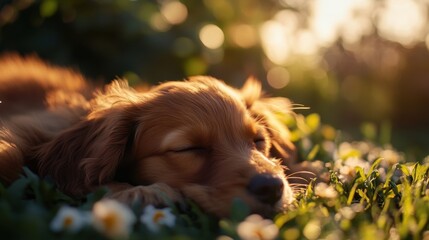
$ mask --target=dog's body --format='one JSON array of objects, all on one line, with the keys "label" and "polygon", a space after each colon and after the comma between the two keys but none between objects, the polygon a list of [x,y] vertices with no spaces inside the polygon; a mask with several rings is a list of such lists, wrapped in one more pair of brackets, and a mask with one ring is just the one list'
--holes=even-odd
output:
[{"label": "dog's body", "polygon": [[128,203],[139,198],[143,204],[162,204],[168,199],[179,202],[183,196],[192,199],[204,209],[219,216],[228,216],[233,198],[240,198],[256,213],[266,214],[274,211],[287,209],[293,199],[293,192],[285,176],[283,163],[292,163],[295,150],[288,138],[288,130],[276,118],[275,111],[290,112],[290,102],[284,98],[261,98],[260,84],[251,78],[241,90],[230,88],[221,81],[208,77],[199,76],[183,82],[168,82],[143,92],[138,92],[128,86],[125,81],[118,80],[91,95],[92,88],[81,75],[71,70],[49,66],[35,57],[22,58],[15,55],[6,55],[0,61],[0,179],[8,184],[18,178],[25,164],[41,176],[50,176],[62,191],[77,196],[81,196],[101,186],[107,186],[111,191],[108,196]]}]

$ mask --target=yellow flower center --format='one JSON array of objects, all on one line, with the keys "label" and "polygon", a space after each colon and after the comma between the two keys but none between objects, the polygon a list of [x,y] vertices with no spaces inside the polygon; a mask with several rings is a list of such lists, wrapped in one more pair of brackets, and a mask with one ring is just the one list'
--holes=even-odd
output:
[{"label": "yellow flower center", "polygon": [[64,227],[66,228],[70,227],[73,223],[73,218],[70,216],[66,216],[63,221]]},{"label": "yellow flower center", "polygon": [[106,229],[111,229],[115,228],[115,227],[117,224],[118,219],[116,215],[111,213],[112,214],[107,214],[103,219],[102,221]]},{"label": "yellow flower center", "polygon": [[165,217],[165,216],[164,212],[160,211],[158,211],[153,215],[152,220],[153,218],[153,222],[157,223]]},{"label": "yellow flower center", "polygon": [[262,234],[260,229],[255,229],[254,233],[257,237],[257,239],[259,239],[263,240],[264,238],[263,234]]}]

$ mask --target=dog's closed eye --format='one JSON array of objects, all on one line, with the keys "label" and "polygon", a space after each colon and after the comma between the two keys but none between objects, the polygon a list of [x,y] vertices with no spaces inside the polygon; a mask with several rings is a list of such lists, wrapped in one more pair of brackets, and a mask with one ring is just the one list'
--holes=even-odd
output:
[{"label": "dog's closed eye", "polygon": [[266,141],[265,139],[261,137],[262,138],[258,138],[254,139],[253,143],[255,148],[260,151],[264,151],[266,146]]},{"label": "dog's closed eye", "polygon": [[187,146],[175,148],[171,150],[170,151],[174,153],[180,154],[185,153],[189,153],[200,154],[205,153],[209,150],[205,147],[196,145],[189,145],[191,146]]}]

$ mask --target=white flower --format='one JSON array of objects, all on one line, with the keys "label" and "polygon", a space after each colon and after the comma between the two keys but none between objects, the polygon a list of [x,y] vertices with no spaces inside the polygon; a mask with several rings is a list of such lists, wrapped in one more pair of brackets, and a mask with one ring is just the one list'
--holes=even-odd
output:
[{"label": "white flower", "polygon": [[237,232],[241,239],[248,240],[254,240],[265,239],[263,240],[275,239],[278,235],[279,231],[278,227],[274,224],[272,220],[267,219],[263,219],[260,215],[254,214],[247,217],[244,221],[239,224],[237,228]]},{"label": "white flower", "polygon": [[165,225],[169,227],[173,227],[175,223],[175,218],[176,218],[172,213],[170,208],[158,209],[151,205],[147,205],[149,206],[146,206],[142,215],[140,219],[151,231],[155,232],[159,231],[160,227],[163,225]]},{"label": "white flower", "polygon": [[335,142],[331,141],[326,141],[328,140],[324,141],[323,140],[322,147],[328,154],[333,156],[336,150],[336,146]]},{"label": "white flower", "polygon": [[[400,240],[401,238],[399,232],[396,228],[392,227],[391,229],[390,227],[389,234],[389,239],[394,240]],[[425,236],[425,233],[422,235]],[[424,237],[423,239],[425,239]]]},{"label": "white flower", "polygon": [[336,221],[340,221],[342,219],[352,220],[355,217],[356,213],[353,209],[354,208],[346,206],[338,210],[338,211],[335,215],[335,219]]},{"label": "white flower", "polygon": [[344,160],[350,157],[360,157],[362,154],[358,149],[354,147],[351,143],[347,142],[342,142],[338,147],[337,151],[334,152],[334,159],[340,159]]},{"label": "white flower", "polygon": [[82,213],[77,209],[69,206],[62,206],[59,210],[54,218],[51,222],[50,226],[51,230],[57,232],[65,230],[67,231],[74,232],[78,232],[87,222],[88,224],[88,217]]},{"label": "white flower", "polygon": [[334,169],[338,171],[340,180],[341,180],[345,182],[349,182],[353,180],[356,176],[356,167],[360,167],[363,169],[364,173],[367,173],[370,168],[370,164],[369,162],[357,157],[350,157],[344,160],[340,159],[339,159],[335,161],[335,164]]},{"label": "white flower", "polygon": [[338,193],[334,188],[334,187],[323,182],[320,182],[315,186],[314,191],[316,195],[323,198],[332,199],[337,198],[338,194]]},{"label": "white flower", "polygon": [[114,200],[101,200],[94,205],[93,210],[93,221],[95,228],[106,235],[110,237],[127,237],[131,231],[132,227],[136,220],[135,216],[129,208],[122,204]]},{"label": "white flower", "polygon": [[382,164],[384,164],[384,166],[382,166],[387,168],[392,166],[397,163],[402,162],[402,158],[403,158],[401,154],[392,149],[388,148],[389,149],[385,149],[381,152],[380,156],[383,160]]}]

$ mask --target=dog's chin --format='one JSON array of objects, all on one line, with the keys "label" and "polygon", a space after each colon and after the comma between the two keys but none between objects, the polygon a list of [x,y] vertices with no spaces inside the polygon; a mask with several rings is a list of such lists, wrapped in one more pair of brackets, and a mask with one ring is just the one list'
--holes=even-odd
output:
[{"label": "dog's chin", "polygon": [[265,218],[270,218],[275,216],[279,211],[283,211],[284,210],[279,208],[278,209],[277,204],[274,206],[269,204],[265,204],[258,201],[258,200],[246,201],[239,198],[239,200],[242,200],[243,204],[244,204],[249,207],[250,212],[248,213],[251,214],[256,214],[260,215]]},{"label": "dog's chin", "polygon": [[287,211],[291,208],[291,203],[290,201],[283,198],[276,203],[274,205],[262,203],[257,200],[247,201],[243,201],[249,206],[250,210],[250,213],[255,214],[261,215],[263,217],[268,218],[272,218],[276,215],[280,213],[283,213]]}]

